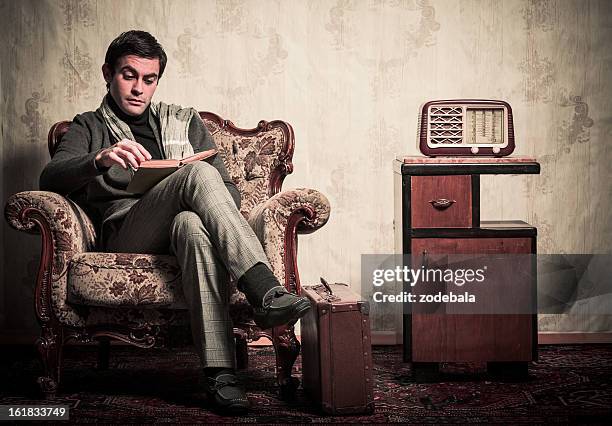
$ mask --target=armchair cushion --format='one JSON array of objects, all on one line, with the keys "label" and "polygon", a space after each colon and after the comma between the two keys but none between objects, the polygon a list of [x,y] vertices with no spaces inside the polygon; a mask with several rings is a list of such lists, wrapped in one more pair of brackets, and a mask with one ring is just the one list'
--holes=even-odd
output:
[{"label": "armchair cushion", "polygon": [[133,307],[146,308],[161,307],[186,308],[180,279],[181,272],[174,256],[165,255],[111,253],[86,252],[78,254],[72,258],[68,272],[68,293],[67,297],[69,303],[101,307],[114,307],[129,308]]}]

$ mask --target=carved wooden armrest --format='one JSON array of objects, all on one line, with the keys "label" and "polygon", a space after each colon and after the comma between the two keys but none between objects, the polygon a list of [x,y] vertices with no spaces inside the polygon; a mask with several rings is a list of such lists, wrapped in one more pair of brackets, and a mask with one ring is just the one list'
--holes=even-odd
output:
[{"label": "carved wooden armrest", "polygon": [[40,232],[42,239],[41,263],[36,288],[36,309],[39,320],[43,322],[49,321],[51,317],[51,305],[56,316],[66,317],[71,315],[71,309],[65,305],[66,293],[66,273],[70,261],[76,253],[91,251],[95,248],[96,235],[93,224],[81,208],[72,201],[56,193],[43,191],[28,191],[15,194],[9,198],[5,207],[5,218],[14,229],[36,234]]},{"label": "carved wooden armrest", "polygon": [[330,205],[328,199],[320,192],[312,189],[298,188],[280,192],[254,208],[249,217],[248,221],[261,242],[275,274],[285,285],[288,290],[299,293],[300,289],[299,275],[297,268],[297,234],[311,233],[325,225],[329,219],[330,211]]}]

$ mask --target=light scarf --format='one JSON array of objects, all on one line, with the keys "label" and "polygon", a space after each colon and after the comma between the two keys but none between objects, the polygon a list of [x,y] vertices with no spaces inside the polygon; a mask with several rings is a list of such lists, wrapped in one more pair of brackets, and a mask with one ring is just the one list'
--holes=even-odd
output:
[{"label": "light scarf", "polygon": [[[180,159],[194,154],[193,148],[188,137],[189,124],[194,114],[198,113],[192,108],[182,108],[177,105],[169,105],[162,102],[157,103],[151,103],[151,111],[154,116],[158,118],[161,127],[160,134],[164,153],[166,158],[171,159]],[[128,124],[118,118],[108,103],[107,97],[111,94],[105,96],[98,110],[103,116],[105,123],[111,134],[118,141],[124,139],[135,140]]]}]

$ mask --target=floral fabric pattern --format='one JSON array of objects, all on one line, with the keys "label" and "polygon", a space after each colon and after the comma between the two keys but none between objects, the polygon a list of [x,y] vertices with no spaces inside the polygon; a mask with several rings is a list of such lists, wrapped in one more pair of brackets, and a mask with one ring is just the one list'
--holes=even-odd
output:
[{"label": "floral fabric pattern", "polygon": [[304,214],[307,218],[298,224],[298,232],[310,233],[326,224],[330,215],[330,205],[328,199],[320,192],[312,189],[298,188],[280,192],[255,208],[248,219],[249,223],[262,243],[265,252],[268,258],[273,271],[281,283],[285,282],[286,264],[291,254],[285,253],[285,242],[286,232],[293,232],[287,229],[289,220],[293,214]]},{"label": "floral fabric pattern", "polygon": [[181,272],[175,257],[167,255],[109,253],[99,253],[92,252],[77,254],[71,261],[68,273],[68,299],[70,303],[90,306],[109,307],[136,307],[145,308],[161,306],[171,306],[175,308],[185,308],[184,297],[180,280]]},{"label": "floral fabric pattern", "polygon": [[234,134],[227,129],[221,127],[215,122],[208,120],[204,120],[214,139],[230,176],[239,189],[241,196],[241,212],[246,218],[255,206],[267,200],[269,192],[270,178],[272,171],[279,163],[284,147],[288,142],[280,128],[272,128],[266,131],[262,131],[253,136],[246,136]]},{"label": "floral fabric pattern", "polygon": [[67,297],[67,272],[70,261],[76,254],[93,250],[95,246],[96,234],[92,222],[78,205],[70,200],[56,193],[43,191],[29,191],[18,193],[10,197],[5,208],[5,218],[14,229],[37,233],[36,221],[49,228],[53,254],[49,278],[51,282],[51,295],[53,312],[61,323],[74,326],[82,326],[86,323],[82,312],[76,310],[66,303]]}]

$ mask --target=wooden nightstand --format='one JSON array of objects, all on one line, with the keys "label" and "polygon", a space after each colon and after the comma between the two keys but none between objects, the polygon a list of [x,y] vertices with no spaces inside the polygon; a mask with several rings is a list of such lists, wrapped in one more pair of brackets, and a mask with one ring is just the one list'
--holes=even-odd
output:
[{"label": "wooden nightstand", "polygon": [[[538,174],[541,166],[533,159],[519,157],[491,158],[398,157],[394,162],[395,220],[395,251],[415,258],[447,254],[475,255],[485,253],[516,255],[536,253],[536,229],[522,221],[480,222],[480,176],[490,174]],[[417,379],[436,371],[440,362],[487,362],[489,373],[508,373],[527,375],[528,362],[537,358],[537,316],[534,309],[530,312],[505,314],[434,314],[405,310],[403,324],[404,360],[413,363],[413,371]],[[531,270],[521,276],[530,281],[520,288],[529,289],[527,294],[508,294],[502,296],[510,298],[519,297],[527,298],[534,308],[536,303],[535,257],[525,257],[532,259],[526,267]]]}]

